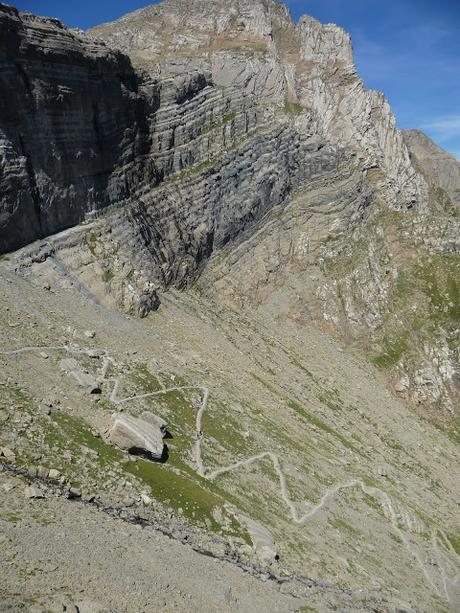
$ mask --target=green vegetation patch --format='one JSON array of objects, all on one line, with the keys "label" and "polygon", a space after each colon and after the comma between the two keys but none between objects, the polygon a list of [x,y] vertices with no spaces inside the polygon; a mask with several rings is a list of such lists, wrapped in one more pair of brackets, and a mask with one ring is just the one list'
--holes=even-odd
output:
[{"label": "green vegetation patch", "polygon": [[304,109],[304,107],[299,103],[288,101],[286,99],[284,106],[284,112],[288,114],[293,116],[297,116],[303,113]]},{"label": "green vegetation patch", "polygon": [[45,440],[52,447],[56,447],[77,451],[81,445],[98,452],[92,459],[100,465],[111,465],[118,461],[123,457],[123,453],[108,444],[101,438],[94,435],[86,422],[80,418],[61,411],[54,411],[52,416],[55,426],[49,430]]},{"label": "green vegetation patch", "polygon": [[421,289],[427,297],[432,305],[431,314],[431,319],[448,319],[456,322],[460,322],[460,258],[453,256],[435,256],[428,263],[415,267],[415,274],[417,278],[421,283]]},{"label": "green vegetation patch", "polygon": [[385,336],[383,340],[383,349],[382,353],[372,358],[374,364],[382,368],[387,368],[397,364],[408,349],[408,345],[406,339],[406,335],[400,337],[392,338]]},{"label": "green vegetation patch", "polygon": [[341,518],[335,517],[329,520],[332,526],[333,526],[341,532],[356,535],[354,536],[359,536],[359,531],[350,524]]},{"label": "green vegetation patch", "polygon": [[446,424],[439,423],[436,420],[430,419],[427,421],[438,430],[446,435],[456,444],[460,446],[460,413],[456,413],[454,417]]},{"label": "green vegetation patch", "polygon": [[224,116],[223,120],[223,124],[225,125],[235,120],[238,114],[239,113],[233,112],[230,113]]},{"label": "green vegetation patch", "polygon": [[301,360],[296,354],[292,353],[288,354],[290,359],[295,366],[299,369],[303,371],[310,379],[315,380],[315,378],[311,371],[306,368],[303,364]]},{"label": "green vegetation patch", "polygon": [[292,409],[301,417],[324,432],[333,436],[339,440],[342,444],[345,447],[360,455],[362,455],[360,451],[348,440],[344,436],[337,432],[315,415],[308,413],[295,399],[289,399],[287,404]]},{"label": "green vegetation patch", "polygon": [[241,423],[235,415],[233,411],[224,403],[212,397],[208,403],[208,407],[203,417],[203,431],[206,438],[212,437],[216,440],[226,449],[239,456],[252,451],[253,442],[252,444],[243,436]]},{"label": "green vegetation patch", "polygon": [[[385,516],[381,505],[377,498],[373,496],[363,492],[363,498],[367,506],[375,510],[379,514]],[[375,482],[368,478],[363,478],[363,481],[370,487],[378,487],[378,484],[372,485],[370,484]]]},{"label": "green vegetation patch", "polygon": [[136,388],[140,388],[139,394],[150,393],[159,391],[163,388],[160,379],[150,371],[146,363],[137,363],[132,369],[130,375],[130,379]]},{"label": "green vegetation patch", "polygon": [[323,404],[329,407],[333,411],[337,413],[342,411],[343,407],[343,402],[340,397],[338,391],[334,389],[327,389],[321,391],[317,396],[318,400]]},{"label": "green vegetation patch", "polygon": [[458,531],[454,533],[447,533],[446,536],[450,543],[456,554],[460,556],[460,531]]},{"label": "green vegetation patch", "polygon": [[453,217],[457,217],[460,215],[460,211],[453,203],[448,193],[442,188],[438,186],[432,186],[430,193],[431,197],[441,208],[446,214]]},{"label": "green vegetation patch", "polygon": [[151,488],[153,497],[176,510],[182,509],[183,515],[189,519],[204,524],[211,522],[212,530],[217,530],[219,526],[213,517],[212,512],[215,507],[220,507],[224,504],[225,500],[203,487],[194,479],[171,470],[166,464],[158,464],[141,459],[126,465],[126,470],[133,475],[140,479]]},{"label": "green vegetation patch", "polygon": [[168,178],[167,182],[173,183],[177,183],[182,181],[192,176],[200,174],[205,171],[208,170],[214,166],[219,158],[215,157],[184,169],[180,173]]},{"label": "green vegetation patch", "polygon": [[96,255],[96,249],[98,241],[97,236],[94,232],[91,232],[90,234],[86,236],[86,242],[90,251],[94,257],[95,253]]},{"label": "green vegetation patch", "polygon": [[261,377],[255,373],[251,373],[251,376],[270,391],[273,394],[279,396],[280,394],[278,390],[277,390],[275,386],[265,380]]},{"label": "green vegetation patch", "polygon": [[388,315],[382,328],[383,336],[380,341],[381,347],[380,353],[373,357],[373,361],[378,367],[385,368],[393,367],[407,354],[412,346],[416,346],[424,337],[431,338],[437,334],[437,328],[440,324],[453,334],[453,340],[447,341],[456,345],[455,331],[460,321],[460,257],[448,255],[436,255],[399,272],[390,294],[390,315]]},{"label": "green vegetation patch", "polygon": [[427,316],[432,319],[437,320],[441,319],[456,322],[460,322],[460,257],[451,255],[436,255],[423,262],[403,271],[399,274],[392,291],[391,300],[401,308],[412,305],[417,299],[417,292],[420,296],[419,303],[424,295],[428,302]]}]

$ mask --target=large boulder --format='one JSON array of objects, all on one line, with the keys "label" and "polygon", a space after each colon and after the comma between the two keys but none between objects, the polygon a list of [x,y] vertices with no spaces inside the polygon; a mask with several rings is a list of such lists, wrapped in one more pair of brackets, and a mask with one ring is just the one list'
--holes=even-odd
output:
[{"label": "large boulder", "polygon": [[251,518],[240,513],[238,517],[240,521],[246,528],[250,536],[253,543],[253,547],[256,554],[259,559],[263,564],[270,565],[274,563],[278,558],[278,554],[275,545],[273,537],[269,530],[262,524]]},{"label": "large boulder", "polygon": [[124,450],[144,453],[153,459],[157,460],[161,460],[164,452],[163,433],[159,426],[141,419],[122,414],[113,414],[108,436],[111,443]]},{"label": "large boulder", "polygon": [[155,414],[148,411],[145,411],[140,415],[140,419],[153,425],[157,427],[161,430],[163,437],[166,435],[168,427],[168,423],[162,418]]},{"label": "large boulder", "polygon": [[80,388],[85,392],[91,394],[101,394],[101,389],[100,384],[95,377],[81,367],[79,363],[73,358],[66,358],[61,360],[59,364],[60,368],[73,377]]}]

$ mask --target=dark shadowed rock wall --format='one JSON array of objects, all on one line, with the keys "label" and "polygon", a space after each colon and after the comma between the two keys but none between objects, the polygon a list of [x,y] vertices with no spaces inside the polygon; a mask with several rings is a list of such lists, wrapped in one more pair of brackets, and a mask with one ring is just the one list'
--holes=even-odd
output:
[{"label": "dark shadowed rock wall", "polygon": [[[99,209],[126,197],[133,183],[147,176],[155,182],[154,168],[139,163],[139,158],[149,150],[148,97],[139,95],[136,76],[127,57],[120,53],[109,50],[104,44],[82,39],[63,27],[59,21],[16,12],[14,8],[0,4],[0,252],[12,250],[38,238],[51,234],[80,222],[88,211]],[[119,166],[128,167],[122,179],[115,171]],[[129,165],[136,157],[136,173],[130,171]]]}]

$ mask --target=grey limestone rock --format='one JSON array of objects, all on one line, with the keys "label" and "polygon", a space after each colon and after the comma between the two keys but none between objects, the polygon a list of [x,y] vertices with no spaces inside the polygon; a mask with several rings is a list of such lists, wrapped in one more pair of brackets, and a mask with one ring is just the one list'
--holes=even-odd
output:
[{"label": "grey limestone rock", "polygon": [[108,434],[108,437],[111,443],[125,450],[131,450],[142,451],[148,454],[157,461],[162,459],[164,449],[163,434],[159,426],[153,424],[138,418],[122,414],[113,414],[111,424]]},{"label": "grey limestone rock", "polygon": [[74,358],[67,358],[60,361],[59,364],[60,368],[69,374],[76,382],[81,389],[90,394],[98,394],[102,391],[100,385],[94,376],[84,370]]},{"label": "grey limestone rock", "polygon": [[144,411],[140,416],[140,419],[149,423],[160,429],[160,430],[164,435],[168,428],[168,423],[163,419],[155,414],[148,411]]},{"label": "grey limestone rock", "polygon": [[[302,109],[316,121],[316,130],[338,145],[345,145],[354,151],[364,171],[370,171],[374,179],[378,176],[383,190],[396,208],[420,203],[426,190],[425,182],[414,170],[391,109],[382,94],[365,88],[356,72],[350,36],[335,24],[322,24],[306,15],[295,25],[286,6],[273,0],[233,0],[227,1],[193,0],[187,4],[186,19],[182,3],[175,0],[165,0],[160,3],[135,12],[115,22],[96,27],[90,33],[128,54],[135,65],[153,74],[168,74],[177,63],[176,54],[193,58],[193,65],[210,70],[215,83],[225,87],[235,83],[240,90],[254,95],[266,104],[282,106],[296,110]],[[165,32],[166,23],[171,27]]]},{"label": "grey limestone rock", "polygon": [[[131,172],[129,168],[137,152],[141,156],[146,147],[145,111],[141,108],[148,102],[140,97],[137,78],[127,57],[105,46],[69,31],[58,20],[42,18],[26,13],[19,13],[15,8],[0,4],[0,243],[0,252],[10,251],[36,239],[44,237],[81,222],[89,211],[103,208],[125,197],[127,184],[137,182],[142,175],[155,182],[152,164],[142,170],[139,165]],[[126,166],[123,178],[115,169]]]},{"label": "grey limestone rock", "polygon": [[24,492],[24,496],[29,499],[40,499],[45,497],[41,489],[34,485],[30,485],[25,488]]},{"label": "grey limestone rock", "polygon": [[14,460],[15,458],[15,453],[11,449],[7,447],[2,447],[4,448],[0,448],[0,456],[2,456],[10,460]]}]

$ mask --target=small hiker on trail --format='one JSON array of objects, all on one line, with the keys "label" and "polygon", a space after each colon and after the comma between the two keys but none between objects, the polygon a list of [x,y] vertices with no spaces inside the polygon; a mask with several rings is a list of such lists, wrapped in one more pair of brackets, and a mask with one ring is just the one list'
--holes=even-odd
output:
[{"label": "small hiker on trail", "polygon": [[199,440],[202,438],[202,430],[200,429],[196,431],[196,439]]}]

